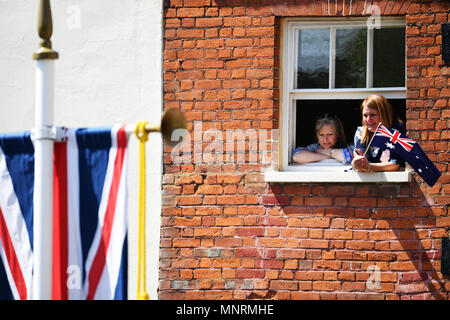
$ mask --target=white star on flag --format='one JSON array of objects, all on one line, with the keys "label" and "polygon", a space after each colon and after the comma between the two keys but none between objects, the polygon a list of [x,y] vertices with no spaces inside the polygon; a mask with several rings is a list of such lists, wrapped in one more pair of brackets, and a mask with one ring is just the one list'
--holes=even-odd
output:
[{"label": "white star on flag", "polygon": [[385,145],[391,149],[395,149],[395,147],[392,143],[388,142],[386,142]]}]

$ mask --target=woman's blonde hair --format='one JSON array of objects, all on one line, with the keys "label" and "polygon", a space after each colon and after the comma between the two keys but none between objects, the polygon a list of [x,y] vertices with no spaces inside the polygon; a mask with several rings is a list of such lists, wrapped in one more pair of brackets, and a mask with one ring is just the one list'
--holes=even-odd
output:
[{"label": "woman's blonde hair", "polygon": [[330,115],[326,114],[322,116],[318,118],[317,118],[315,127],[316,131],[316,138],[318,135],[320,130],[326,125],[330,125],[334,128],[336,136],[336,143],[333,147],[339,148],[343,148],[346,147],[346,139],[345,134],[342,123],[338,117],[334,115]]},{"label": "woman's blonde hair", "polygon": [[[373,109],[377,111],[381,121],[384,126],[388,127],[392,127],[394,120],[396,120],[392,110],[391,104],[389,102],[384,96],[373,94],[375,95],[370,95],[365,99],[361,105],[360,109],[362,114],[364,107],[369,107],[367,108]],[[362,125],[363,127],[361,137],[361,143],[368,145],[367,144],[369,143],[372,133],[370,133],[368,129],[364,124],[363,118],[362,121]]]}]

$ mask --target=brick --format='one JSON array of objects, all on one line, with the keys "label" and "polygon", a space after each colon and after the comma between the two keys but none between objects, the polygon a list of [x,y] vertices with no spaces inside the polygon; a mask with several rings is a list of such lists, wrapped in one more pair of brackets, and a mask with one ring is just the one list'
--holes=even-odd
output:
[{"label": "brick", "polygon": [[186,7],[199,7],[208,6],[211,4],[211,0],[184,0],[183,2],[183,6]]},{"label": "brick", "polygon": [[204,30],[190,29],[178,29],[177,32],[177,37],[182,38],[200,38],[204,37]]},{"label": "brick", "polygon": [[217,183],[224,184],[239,184],[242,179],[243,175],[241,174],[218,174],[217,177]]},{"label": "brick", "polygon": [[340,290],[341,288],[341,283],[338,281],[314,281],[313,284],[313,289],[319,291],[333,291]]},{"label": "brick", "polygon": [[279,238],[259,238],[258,240],[258,244],[263,247],[284,247],[285,243],[285,239]]},{"label": "brick", "polygon": [[201,224],[201,217],[193,217],[189,218],[185,217],[176,217],[175,220],[174,225],[177,226],[200,226]]},{"label": "brick", "polygon": [[391,262],[389,266],[391,271],[409,271],[416,270],[418,269],[418,265],[416,262],[408,261],[400,261],[396,262]]},{"label": "brick", "polygon": [[237,26],[250,26],[251,24],[251,17],[226,17],[228,18],[224,18],[224,22],[223,25],[226,26],[236,27]]},{"label": "brick", "polygon": [[330,218],[316,217],[314,218],[303,218],[302,221],[302,227],[319,228],[328,228],[330,225]]},{"label": "brick", "polygon": [[306,251],[303,249],[280,249],[278,252],[278,258],[285,259],[287,258],[292,259],[304,259],[305,257]]},{"label": "brick", "polygon": [[352,239],[353,237],[353,233],[352,231],[336,230],[325,230],[324,235],[324,239],[340,239],[345,240]]},{"label": "brick", "polygon": [[264,228],[258,227],[247,227],[243,228],[237,228],[236,231],[237,235],[240,236],[264,236],[265,230],[264,232]]},{"label": "brick", "polygon": [[206,40],[200,39],[196,41],[196,47],[197,49],[204,48],[211,48],[218,49],[224,47],[224,40],[222,39],[208,39]]},{"label": "brick", "polygon": [[190,70],[188,71],[177,71],[176,74],[176,78],[179,80],[189,80],[202,79],[203,75],[204,74],[200,71],[196,70]]},{"label": "brick", "polygon": [[375,224],[373,220],[365,219],[348,219],[346,223],[347,228],[356,229],[371,229],[373,228]]},{"label": "brick", "polygon": [[250,279],[257,278],[259,279],[264,278],[265,271],[260,269],[237,269],[236,272],[236,278],[240,279],[244,278],[245,279]]},{"label": "brick", "polygon": [[431,66],[434,62],[434,58],[414,58],[410,59],[407,59],[407,66]]},{"label": "brick", "polygon": [[[197,60],[196,64],[196,68],[201,69],[218,69],[223,67],[223,61],[211,59],[205,59],[203,60]],[[219,85],[217,87],[213,87],[210,89],[216,89],[222,87]],[[216,80],[208,80],[206,81],[219,82],[220,84],[220,81]],[[205,89],[209,89],[207,86]]]},{"label": "brick", "polygon": [[217,197],[217,203],[223,205],[244,204],[245,202],[245,197],[242,195],[222,195]]},{"label": "brick", "polygon": [[[253,39],[249,38],[236,38],[234,39],[225,39],[225,47],[237,48],[240,47],[251,47],[253,44]],[[250,61],[246,60],[246,64],[247,63]]]},{"label": "brick", "polygon": [[176,247],[196,247],[200,245],[200,240],[198,239],[192,239],[178,238],[173,240],[173,246]]},{"label": "brick", "polygon": [[261,257],[260,251],[256,248],[236,248],[235,251],[235,256],[238,257]]},{"label": "brick", "polygon": [[383,240],[396,239],[396,236],[394,232],[392,231],[373,231],[369,233],[369,239],[372,240]]},{"label": "brick", "polygon": [[329,247],[329,241],[327,240],[312,240],[304,239],[306,240],[301,240],[300,245],[303,248],[317,248],[328,249]]},{"label": "brick", "polygon": [[349,196],[353,195],[354,191],[354,186],[350,185],[351,186],[339,185],[329,185],[331,186],[327,186],[326,192],[328,195],[341,196]]},{"label": "brick", "polygon": [[191,195],[193,196],[188,195],[186,196],[179,196],[177,199],[178,204],[181,205],[198,205],[202,203],[202,198],[201,196]]},{"label": "brick", "polygon": [[202,17],[204,14],[204,8],[181,8],[177,9],[177,17]]},{"label": "brick", "polygon": [[212,265],[216,268],[236,268],[240,266],[240,259],[232,258],[222,258],[220,259],[214,259],[214,264]]},{"label": "brick", "polygon": [[222,235],[222,228],[214,227],[210,228],[195,228],[194,231],[194,237],[216,237]]},{"label": "brick", "polygon": [[219,185],[201,185],[197,190],[197,194],[222,194],[223,192],[223,187]]},{"label": "brick", "polygon": [[298,282],[296,281],[278,280],[274,280],[270,282],[270,286],[269,288],[273,290],[291,290],[295,291],[298,290]]},{"label": "brick", "polygon": [[310,206],[328,206],[332,205],[333,202],[333,198],[331,197],[326,197],[322,196],[320,197],[306,197],[305,200],[305,205]]},{"label": "brick", "polygon": [[396,255],[394,253],[386,252],[369,252],[367,258],[372,261],[393,261],[396,259]]},{"label": "brick", "polygon": [[207,17],[209,18],[197,18],[195,22],[195,26],[200,28],[207,27],[218,27],[222,25],[223,23],[223,19],[219,17],[213,18]]},{"label": "brick", "polygon": [[248,90],[247,93],[247,98],[252,99],[269,99],[273,98],[273,90],[265,89],[255,89],[253,90]]},{"label": "brick", "polygon": [[228,88],[232,89],[241,88],[249,88],[250,86],[250,81],[246,79],[242,79],[240,80],[224,80],[223,83],[223,88]]},{"label": "brick", "polygon": [[256,28],[247,28],[246,31],[246,35],[250,37],[259,37],[263,36],[268,37],[266,36],[271,36],[275,35],[275,29],[272,27],[258,27]]},{"label": "brick", "polygon": [[450,97],[450,88],[442,88],[441,95],[443,97]]},{"label": "brick", "polygon": [[215,279],[220,277],[221,275],[221,271],[218,269],[196,269],[198,270],[194,270],[194,278],[197,279]]},{"label": "brick", "polygon": [[290,202],[290,197],[286,196],[268,195],[263,195],[261,198],[261,203],[267,205],[288,205]]},{"label": "brick", "polygon": [[434,15],[422,14],[418,14],[420,15],[407,15],[406,18],[406,23],[409,24],[419,24],[419,25],[432,23],[434,19]]},{"label": "brick", "polygon": [[399,281],[400,283],[404,283],[419,282],[426,281],[428,278],[428,276],[426,272],[404,272],[403,274],[402,272]]},{"label": "brick", "polygon": [[370,250],[374,248],[374,244],[373,242],[363,241],[350,241],[346,242],[345,246],[347,249],[358,250]]},{"label": "brick", "polygon": [[242,225],[242,218],[240,217],[217,217],[215,221],[216,226],[229,226]]}]

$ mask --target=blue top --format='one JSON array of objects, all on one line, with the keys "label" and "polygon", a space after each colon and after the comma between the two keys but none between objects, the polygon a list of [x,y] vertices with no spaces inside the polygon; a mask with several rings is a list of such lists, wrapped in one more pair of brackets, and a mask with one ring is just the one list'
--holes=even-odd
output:
[{"label": "blue top", "polygon": [[[380,159],[383,152],[381,148],[370,146],[368,151],[366,155],[367,158],[370,163],[381,163]],[[361,136],[363,127],[359,126],[355,132],[354,141],[354,145],[355,149],[359,149],[363,154],[367,148],[366,144],[361,142]],[[394,153],[391,153],[389,161],[394,164],[397,164],[404,168],[406,162],[400,157]],[[397,129],[401,134],[406,135],[406,128],[404,122],[395,122],[391,128]]]}]

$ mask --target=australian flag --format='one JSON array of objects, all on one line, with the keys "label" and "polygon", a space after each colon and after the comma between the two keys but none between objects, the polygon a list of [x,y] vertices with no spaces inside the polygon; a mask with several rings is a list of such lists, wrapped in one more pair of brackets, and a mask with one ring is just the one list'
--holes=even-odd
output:
[{"label": "australian flag", "polygon": [[[59,300],[73,299],[77,300],[92,299],[127,299],[127,225],[126,202],[127,137],[124,126],[68,129],[66,142],[54,142],[53,244],[52,287],[52,298]],[[0,299],[32,299],[33,257],[33,205],[34,183],[34,145],[29,133],[24,133],[0,135]]]},{"label": "australian flag", "polygon": [[380,124],[372,140],[372,145],[383,149],[387,149],[404,159],[419,175],[430,187],[434,185],[441,175],[441,173],[427,156],[418,144],[413,140],[401,134],[398,130],[389,128],[388,128]]}]

